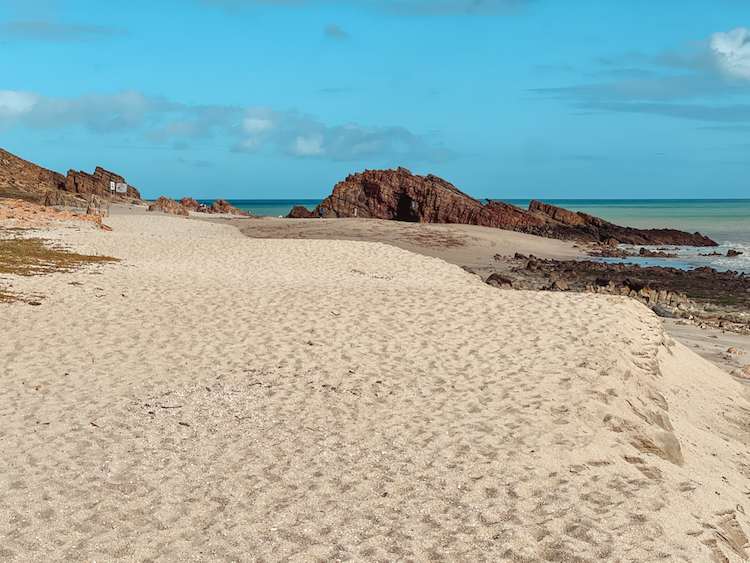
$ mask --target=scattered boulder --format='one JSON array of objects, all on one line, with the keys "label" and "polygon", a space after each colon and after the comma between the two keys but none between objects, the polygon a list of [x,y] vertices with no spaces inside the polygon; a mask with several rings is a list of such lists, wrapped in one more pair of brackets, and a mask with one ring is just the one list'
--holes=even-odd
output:
[{"label": "scattered boulder", "polygon": [[657,304],[652,307],[652,309],[657,316],[664,318],[676,318],[677,316],[673,310],[667,306],[661,304]]},{"label": "scattered boulder", "polygon": [[497,273],[493,273],[484,281],[489,285],[500,288],[513,288],[513,281],[509,278],[501,275]]},{"label": "scattered boulder", "polygon": [[735,257],[739,256],[743,254],[743,253],[744,252],[733,249],[729,249],[728,251],[727,249],[726,257]]},{"label": "scattered boulder", "polygon": [[43,194],[42,205],[50,207],[65,207],[80,208],[87,207],[87,201],[74,195],[61,190],[53,189],[55,190],[48,190]]},{"label": "scattered boulder", "polygon": [[665,252],[660,250],[651,250],[644,247],[640,247],[638,254],[641,257],[669,258],[676,258],[677,254]]},{"label": "scattered boulder", "polygon": [[191,197],[183,197],[179,202],[182,206],[191,211],[197,211],[202,206],[198,201]]},{"label": "scattered boulder", "polygon": [[308,219],[317,217],[317,215],[303,206],[297,205],[292,208],[290,212],[287,216],[287,218],[295,218]]},{"label": "scattered boulder", "polygon": [[153,211],[183,216],[189,216],[189,210],[180,203],[164,196],[161,196],[151,204],[150,204],[147,211],[155,212]]},{"label": "scattered boulder", "polygon": [[217,199],[212,203],[207,212],[211,213],[220,214],[240,215],[245,216],[249,216],[249,213],[238,208],[230,204],[225,200],[221,199]]},{"label": "scattered boulder", "polygon": [[546,289],[552,291],[570,291],[570,286],[567,281],[561,279],[557,279],[552,282]]}]

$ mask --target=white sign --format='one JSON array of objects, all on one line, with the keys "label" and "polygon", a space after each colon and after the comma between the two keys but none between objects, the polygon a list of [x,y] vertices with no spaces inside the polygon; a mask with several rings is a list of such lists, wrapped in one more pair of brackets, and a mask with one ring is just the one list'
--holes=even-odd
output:
[{"label": "white sign", "polygon": [[127,193],[127,189],[128,187],[127,183],[117,183],[116,186],[116,193]]},{"label": "white sign", "polygon": [[115,191],[116,189],[116,185],[114,181],[110,181],[110,191]]}]

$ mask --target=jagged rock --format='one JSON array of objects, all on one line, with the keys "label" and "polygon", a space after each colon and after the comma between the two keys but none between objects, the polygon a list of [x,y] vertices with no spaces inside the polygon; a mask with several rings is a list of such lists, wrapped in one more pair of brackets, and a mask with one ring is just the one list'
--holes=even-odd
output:
[{"label": "jagged rock", "polygon": [[189,215],[188,209],[175,200],[162,196],[148,206],[148,211],[155,211],[170,214],[185,216]]},{"label": "jagged rock", "polygon": [[59,173],[49,170],[16,156],[0,148],[0,196],[22,199],[39,203],[43,202],[47,193],[64,189],[65,183],[65,177]]},{"label": "jagged rock", "polygon": [[657,316],[664,318],[676,318],[677,316],[672,309],[667,306],[659,304],[657,304],[652,307],[652,309]]},{"label": "jagged rock", "polygon": [[509,278],[501,275],[497,273],[493,273],[484,281],[489,285],[500,288],[512,288],[513,284],[512,280]]},{"label": "jagged rock", "polygon": [[638,254],[641,257],[671,258],[675,258],[678,254],[670,253],[658,250],[651,250],[644,247],[640,247]]},{"label": "jagged rock", "polygon": [[[529,204],[529,212],[533,214],[540,214],[550,218],[574,230],[574,236],[560,236],[554,238],[575,238],[597,242],[607,241],[611,245],[613,241],[624,244],[639,245],[668,245],[691,246],[719,246],[715,241],[699,233],[689,233],[673,229],[639,229],[616,225],[594,216],[579,212],[573,212],[535,200]],[[564,230],[560,234],[569,235]]]},{"label": "jagged rock", "polygon": [[733,249],[729,249],[728,251],[727,249],[726,257],[735,257],[739,256],[743,254],[743,253],[744,252]]},{"label": "jagged rock", "polygon": [[191,211],[198,211],[202,204],[201,205],[198,201],[191,197],[185,197],[178,201],[182,206]]},{"label": "jagged rock", "polygon": [[104,169],[101,167],[97,167],[92,175],[82,171],[69,170],[65,182],[65,190],[72,193],[85,194],[94,194],[102,197],[117,198],[122,197],[136,199],[140,199],[140,194],[136,188],[128,184],[127,193],[123,194],[117,193],[111,189],[115,184],[127,184],[126,180],[122,176]]},{"label": "jagged rock", "polygon": [[44,192],[42,204],[49,207],[64,207],[81,208],[89,206],[86,200],[77,196],[58,189],[52,189]]},{"label": "jagged rock", "polygon": [[305,219],[314,218],[318,216],[303,206],[297,205],[292,208],[290,212],[287,216],[289,218],[301,218]]},{"label": "jagged rock", "polygon": [[229,204],[226,200],[218,199],[213,202],[210,207],[210,213],[228,214],[235,215],[250,216],[250,213],[249,213]]},{"label": "jagged rock", "polygon": [[493,201],[484,204],[462,192],[450,183],[434,175],[418,176],[403,167],[393,170],[371,170],[351,175],[335,186],[331,195],[318,205],[312,213],[295,212],[295,217],[361,217],[416,222],[469,224],[506,229],[554,238],[596,242],[656,245],[661,244],[716,246],[715,242],[699,234],[691,234],[669,229],[651,229],[645,230],[618,226],[586,214],[573,212],[537,201],[532,201],[527,211],[506,203]]},{"label": "jagged rock", "polygon": [[570,287],[566,281],[561,279],[556,279],[545,289],[555,291],[569,291]]},{"label": "jagged rock", "polygon": [[140,199],[139,191],[130,185],[126,194],[115,194],[110,189],[111,182],[126,183],[123,177],[99,167],[91,174],[70,169],[67,176],[44,168],[0,149],[0,196],[18,198],[41,203],[49,201],[49,205],[67,205],[81,201],[53,195],[57,191],[83,196],[94,195],[112,198]]}]

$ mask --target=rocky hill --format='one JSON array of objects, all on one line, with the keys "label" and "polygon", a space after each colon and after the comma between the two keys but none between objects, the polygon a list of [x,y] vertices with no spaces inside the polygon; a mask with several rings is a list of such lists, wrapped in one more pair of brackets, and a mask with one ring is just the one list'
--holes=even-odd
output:
[{"label": "rocky hill", "polygon": [[44,168],[0,148],[0,197],[10,197],[55,205],[73,205],[91,195],[114,199],[140,199],[140,193],[135,187],[128,185],[127,193],[117,194],[112,191],[113,183],[127,183],[124,177],[99,167],[91,174],[81,171],[69,170],[66,175]]},{"label": "rocky hill", "polygon": [[418,176],[403,167],[393,170],[371,170],[351,175],[335,186],[332,193],[312,212],[300,207],[293,209],[289,217],[304,218],[360,217],[431,223],[454,223],[478,225],[516,231],[553,238],[576,240],[597,243],[651,245],[667,244],[701,246],[717,246],[714,241],[698,233],[693,234],[671,229],[639,229],[619,226],[586,214],[573,212],[534,200],[527,210],[505,203],[496,201],[484,203],[467,195],[450,183],[434,175]]}]

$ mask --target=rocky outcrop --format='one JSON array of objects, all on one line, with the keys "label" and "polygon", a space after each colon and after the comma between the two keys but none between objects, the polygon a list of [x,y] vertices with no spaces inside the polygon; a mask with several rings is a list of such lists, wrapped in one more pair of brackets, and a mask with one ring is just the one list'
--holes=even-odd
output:
[{"label": "rocky outcrop", "polygon": [[527,211],[504,202],[492,201],[485,204],[467,195],[450,183],[434,175],[418,176],[403,168],[392,170],[371,170],[351,175],[335,186],[332,193],[312,212],[297,206],[288,217],[306,218],[317,217],[356,217],[432,223],[453,223],[468,224],[512,230],[547,237],[613,245],[620,243],[644,245],[661,244],[715,246],[716,242],[697,233],[692,234],[670,229],[637,229],[619,226],[586,214],[574,212],[533,200]]},{"label": "rocky outcrop", "polygon": [[149,206],[149,211],[158,211],[166,213],[186,216],[193,212],[211,214],[224,214],[249,217],[251,214],[236,207],[230,204],[226,200],[220,199],[216,200],[210,205],[203,204],[192,198],[186,197],[178,201],[162,196]]},{"label": "rocky outcrop", "polygon": [[[636,299],[653,309],[658,315],[663,316],[699,319],[702,324],[750,334],[750,276],[732,271],[722,272],[706,267],[689,270],[658,266],[646,267],[630,264],[612,264],[582,260],[550,260],[517,254],[513,257],[499,257],[494,261],[492,271],[485,281],[490,285],[516,289],[588,292],[626,296]],[[510,285],[501,284],[496,280],[508,280]]]},{"label": "rocky outcrop", "polygon": [[199,211],[203,211],[208,213],[223,214],[246,216],[250,216],[250,213],[242,210],[230,204],[226,200],[220,199],[216,199],[205,211],[199,208]]},{"label": "rocky outcrop", "polygon": [[191,211],[198,211],[202,204],[193,198],[189,197],[185,197],[178,201],[182,206]]},{"label": "rocky outcrop", "polygon": [[[99,167],[97,167],[92,175],[82,171],[68,170],[64,189],[69,192],[85,195],[95,195],[103,197],[121,197],[133,199],[140,199],[140,193],[136,188],[128,184],[124,177]],[[127,184],[127,192],[123,194],[115,192],[115,187],[119,184]]]},{"label": "rocky outcrop", "polygon": [[613,240],[623,244],[638,245],[669,245],[692,246],[717,246],[716,242],[699,233],[689,233],[673,229],[640,229],[619,226],[594,216],[579,212],[574,212],[535,200],[529,204],[529,212],[540,216],[546,217],[559,224],[573,229],[579,234],[575,238],[597,242]]},{"label": "rocky outcrop", "polygon": [[188,216],[189,212],[187,208],[180,204],[181,203],[167,197],[162,196],[149,205],[148,210],[152,212],[159,212],[183,216]]},{"label": "rocky outcrop", "polygon": [[298,205],[293,207],[290,212],[287,216],[289,218],[295,218],[306,219],[318,217],[315,213],[307,209],[306,207]]},{"label": "rocky outcrop", "polygon": [[[127,183],[123,177],[100,167],[96,168],[93,174],[72,170],[68,171],[67,177],[20,158],[0,148],[0,197],[15,197],[40,203],[47,201],[51,205],[62,205],[85,206],[91,195],[113,199],[140,199],[140,193],[133,186],[128,186],[127,193],[121,194],[115,193],[111,188],[112,184]],[[55,191],[72,194],[72,197],[55,195]]]},{"label": "rocky outcrop", "polygon": [[0,148],[0,197],[13,197],[30,201],[40,202],[44,199],[46,192],[59,190],[63,190],[65,185],[65,176],[32,163],[14,155]]}]

